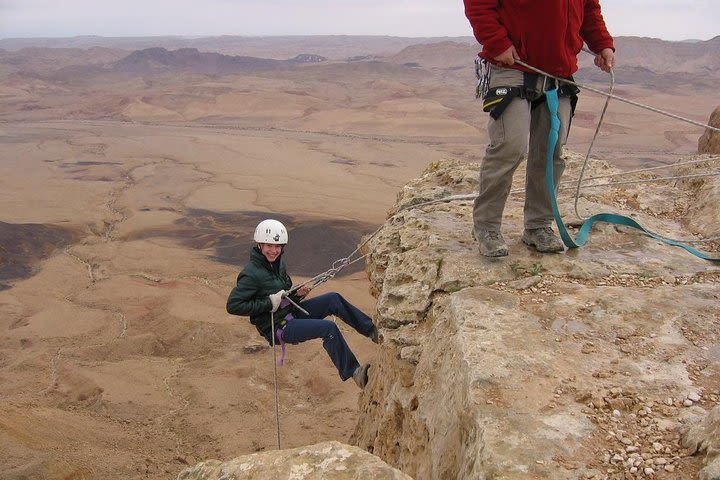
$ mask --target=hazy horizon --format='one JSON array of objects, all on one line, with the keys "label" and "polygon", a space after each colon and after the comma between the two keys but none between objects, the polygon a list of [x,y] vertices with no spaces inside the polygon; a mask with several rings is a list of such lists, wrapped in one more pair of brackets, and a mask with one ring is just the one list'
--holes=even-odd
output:
[{"label": "hazy horizon", "polygon": [[[0,28],[3,39],[30,38],[63,38],[81,36],[124,37],[166,36],[205,37],[230,35],[247,37],[341,35],[355,36],[438,37],[472,36],[472,32],[464,13],[463,3],[458,0],[451,4],[443,0],[420,0],[389,5],[379,0],[342,0],[331,5],[315,0],[295,0],[291,2],[272,0],[249,0],[242,2],[230,2],[226,0],[209,0],[201,6],[189,0],[175,1],[159,0],[150,4],[136,0],[97,3],[87,0],[71,0],[60,3],[47,0],[0,0]],[[649,37],[672,41],[707,40],[719,35],[720,12],[713,0],[698,0],[690,6],[682,0],[606,0],[601,3],[608,28],[614,36]]]}]

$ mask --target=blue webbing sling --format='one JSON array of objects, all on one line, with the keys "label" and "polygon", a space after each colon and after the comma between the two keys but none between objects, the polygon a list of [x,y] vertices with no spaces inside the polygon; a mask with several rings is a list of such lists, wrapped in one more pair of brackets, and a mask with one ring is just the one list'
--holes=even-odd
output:
[{"label": "blue webbing sling", "polygon": [[669,239],[648,230],[633,219],[623,215],[608,213],[601,213],[593,215],[585,220],[579,229],[577,237],[573,239],[565,226],[558,208],[553,177],[553,158],[559,135],[560,121],[557,113],[558,109],[558,100],[557,87],[545,92],[548,108],[550,112],[550,128],[548,136],[547,157],[545,175],[546,187],[548,191],[555,221],[564,244],[569,248],[578,248],[587,242],[592,225],[596,222],[603,222],[632,227],[640,230],[647,235],[664,243],[682,248],[699,258],[714,262],[720,262],[720,257],[710,256],[684,243]]}]

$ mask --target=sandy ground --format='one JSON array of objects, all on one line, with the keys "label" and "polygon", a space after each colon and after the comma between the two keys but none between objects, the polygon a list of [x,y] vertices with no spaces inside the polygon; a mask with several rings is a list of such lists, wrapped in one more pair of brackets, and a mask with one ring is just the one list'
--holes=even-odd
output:
[{"label": "sandy ground", "polygon": [[[289,225],[288,262],[297,282],[328,269],[334,260],[352,252],[362,236],[382,223],[402,186],[439,158],[481,159],[485,141],[484,120],[471,96],[472,83],[448,90],[447,83],[460,82],[460,73],[432,77],[355,71],[352,75],[326,70],[316,76],[265,77],[141,79],[97,83],[89,90],[75,86],[5,85],[0,100],[5,109],[0,126],[0,209],[3,269],[14,259],[21,263],[2,272],[0,302],[0,471],[6,479],[172,478],[185,466],[207,458],[225,459],[277,447],[272,353],[246,319],[226,314],[225,300],[248,253],[253,226],[262,218],[276,216]],[[352,382],[340,382],[319,341],[289,347],[286,365],[278,370],[280,432],[283,449],[328,440],[347,442],[357,420],[358,389]],[[598,156],[626,165],[664,162],[695,151],[700,129],[614,103],[594,150]],[[623,95],[705,121],[713,107],[712,92],[690,98],[625,87]],[[336,290],[370,314],[375,308],[364,273],[358,268],[319,287],[318,292]],[[569,147],[583,153],[593,133],[603,99],[588,95],[577,115]],[[376,346],[344,327],[348,342],[361,360],[372,360]],[[8,245],[25,246],[11,257]],[[51,235],[41,225],[61,229]]]},{"label": "sandy ground", "polygon": [[[224,310],[226,298],[247,255],[254,226],[264,216],[278,216],[291,228],[287,259],[297,282],[328,269],[334,260],[353,252],[362,234],[375,230],[405,179],[415,177],[438,152],[426,147],[399,146],[395,165],[372,165],[384,144],[316,135],[257,132],[240,135],[215,130],[102,123],[3,124],[2,135],[15,140],[2,143],[2,219],[9,225],[41,222],[60,226],[79,238],[38,265],[30,278],[8,282],[12,287],[0,292],[1,317],[0,374],[4,388],[0,400],[0,455],[5,478],[77,478],[168,478],[186,465],[205,458],[228,458],[277,446],[272,353],[245,318],[229,316]],[[319,341],[289,347],[287,364],[278,370],[282,447],[292,447],[329,439],[348,440],[356,419],[357,386],[339,380]],[[350,273],[320,286],[316,292],[339,291],[368,313],[375,309],[363,271],[349,267]],[[345,328],[348,341],[361,360],[371,360],[375,345]],[[332,151],[342,151],[352,162],[338,162]]]}]

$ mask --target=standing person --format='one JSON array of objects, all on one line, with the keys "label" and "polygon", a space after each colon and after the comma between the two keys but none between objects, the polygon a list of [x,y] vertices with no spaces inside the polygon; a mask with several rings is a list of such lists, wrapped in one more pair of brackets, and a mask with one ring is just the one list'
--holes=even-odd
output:
[{"label": "standing person", "polygon": [[[543,105],[545,91],[557,85],[553,79],[537,74],[516,63],[516,59],[556,77],[571,79],[577,68],[577,55],[585,42],[596,55],[595,64],[608,73],[614,65],[614,43],[606,27],[598,0],[464,0],[465,12],[477,40],[483,46],[479,56],[484,67],[481,83],[484,111],[491,113],[488,123],[489,142],[480,169],[478,194],[473,209],[474,236],[478,239],[480,254],[489,257],[502,257],[509,253],[501,232],[502,215],[511,187],[513,174],[527,151],[527,170],[525,184],[524,227],[522,241],[540,252],[561,252],[565,248],[551,228],[553,218],[549,194],[545,186],[546,151],[550,122],[548,109]],[[564,170],[564,162],[559,155],[566,140],[578,90],[572,85],[560,82],[558,115],[561,123],[557,147],[554,153],[554,180],[556,186]]]},{"label": "standing person", "polygon": [[[250,259],[238,276],[236,285],[232,290],[227,301],[227,313],[251,317],[250,321],[269,343],[273,345],[271,315],[274,315],[275,342],[284,348],[285,342],[294,344],[322,337],[324,347],[343,381],[352,378],[360,388],[364,388],[368,380],[368,364],[360,365],[335,323],[324,318],[333,314],[374,342],[379,343],[378,332],[370,317],[348,302],[338,293],[330,292],[311,299],[303,300],[310,290],[307,286],[301,287],[294,293],[285,293],[293,286],[283,258],[284,248],[288,241],[288,234],[283,224],[277,220],[267,219],[257,225],[254,236],[255,245],[250,254]],[[300,305],[307,313],[301,312],[288,299]]]}]

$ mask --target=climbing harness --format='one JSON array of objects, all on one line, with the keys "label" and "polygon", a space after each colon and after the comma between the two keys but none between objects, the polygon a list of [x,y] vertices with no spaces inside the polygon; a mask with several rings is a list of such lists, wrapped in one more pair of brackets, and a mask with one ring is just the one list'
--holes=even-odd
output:
[{"label": "climbing harness", "polygon": [[[276,361],[277,366],[283,366],[286,353],[286,343],[284,340],[284,330],[288,322],[295,317],[289,312],[280,322],[280,327],[274,330],[277,338],[280,342],[281,350],[281,355],[280,359]],[[287,296],[288,294],[284,292],[279,308],[282,308],[292,304],[295,307],[305,314],[309,316],[309,312],[295,302]]]},{"label": "climbing harness", "polygon": [[[542,84],[539,91],[537,86],[540,75],[536,73],[522,72],[523,80],[523,86],[505,85],[490,87],[492,68],[488,61],[478,56],[475,61],[478,83],[476,89],[476,98],[482,98],[483,104],[483,111],[488,113],[493,120],[498,120],[502,114],[515,98],[525,99],[530,103],[533,110],[545,102],[542,93],[546,89],[548,77],[542,75]],[[572,84],[563,82],[559,88],[559,95],[571,98],[571,108],[573,113],[578,99],[579,88]],[[573,80],[571,75],[565,80]]]}]

